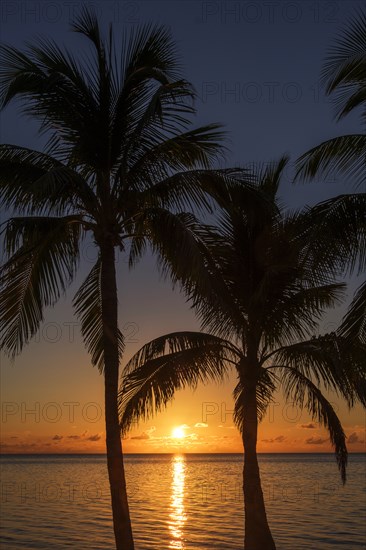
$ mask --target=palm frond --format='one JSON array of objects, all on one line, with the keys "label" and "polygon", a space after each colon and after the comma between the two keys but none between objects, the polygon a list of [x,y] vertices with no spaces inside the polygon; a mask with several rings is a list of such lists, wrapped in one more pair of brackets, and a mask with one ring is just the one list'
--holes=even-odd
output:
[{"label": "palm frond", "polygon": [[0,300],[1,322],[2,331],[1,342],[1,348],[7,353],[12,356],[16,355],[37,331],[43,319],[43,311],[45,307],[53,305],[72,281],[78,264],[79,250],[79,242],[81,235],[80,217],[74,216],[68,216],[63,218],[13,218],[8,221],[5,228],[5,251],[11,257],[1,269],[1,282],[2,290]]},{"label": "palm frond", "polygon": [[[212,258],[213,264],[213,269],[207,268],[208,276],[218,281],[222,281],[217,289],[217,293],[206,294],[199,289],[191,298],[193,306],[197,312],[204,328],[226,338],[230,337],[243,339],[248,321],[248,305],[255,292],[255,286],[261,274],[257,269],[257,265],[264,260],[263,251],[257,240],[259,234],[279,216],[279,209],[272,199],[258,183],[256,174],[249,174],[249,180],[246,173],[239,174],[234,176],[236,183],[229,185],[227,190],[221,195],[213,195],[216,201],[223,208],[220,212],[217,229],[209,228],[202,236],[204,244]],[[257,313],[261,308],[255,308]]]},{"label": "palm frond", "polygon": [[154,69],[166,74],[170,80],[180,79],[180,61],[178,55],[176,46],[173,40],[171,32],[169,28],[162,25],[146,24],[133,30],[130,36],[128,45],[126,58],[127,64],[125,68],[125,73],[128,78],[134,77],[137,71],[144,67],[153,67]]},{"label": "palm frond", "polygon": [[[194,111],[191,102],[193,94],[191,86],[187,81],[183,80],[161,84],[157,87],[152,85],[150,80],[145,83],[146,89],[144,95],[140,92],[136,101],[139,107],[137,112],[132,112],[127,119],[115,120],[113,148],[113,158],[114,162],[120,161],[121,174],[127,166],[132,164],[132,160],[138,160],[152,148],[174,136],[188,127],[190,123],[190,116]],[[127,136],[121,127],[122,123],[128,123]],[[117,113],[116,116],[123,116],[123,113]],[[150,79],[156,75],[148,74]]]},{"label": "palm frond", "polygon": [[47,154],[21,147],[2,144],[0,148],[0,185],[1,195],[0,204],[6,208],[16,208],[19,213],[39,213],[44,211],[48,214],[63,214],[69,210],[73,211],[78,202],[84,202],[92,212],[96,207],[96,200],[93,193],[81,175]]},{"label": "palm frond", "polygon": [[[122,174],[133,156],[135,161],[150,147],[167,138],[165,131],[176,133],[179,127],[186,127],[190,121],[187,115],[195,112],[192,103],[194,93],[190,84],[180,76],[180,64],[176,48],[169,29],[161,25],[154,26],[150,24],[137,27],[123,37],[124,51],[119,63],[116,62],[112,75],[115,84],[112,99],[112,160],[114,164],[119,158]],[[114,75],[119,72],[119,79]]]},{"label": "palm frond", "polygon": [[[362,117],[366,116],[366,12],[360,8],[338,35],[327,56],[322,73],[322,80],[326,87],[326,91],[335,104],[338,119],[342,118],[358,107],[363,106]],[[324,142],[301,156],[297,163],[297,171],[294,179],[309,180],[317,174],[325,176],[338,174],[343,174],[350,179],[355,186],[365,185],[365,172],[364,168],[366,152],[366,134],[343,135]]]},{"label": "palm frond", "polygon": [[[281,289],[279,297],[276,292],[273,301],[271,294],[267,291],[268,301],[267,306],[263,312],[261,323],[265,348],[273,349],[285,343],[289,344],[299,339],[305,339],[316,331],[321,318],[328,309],[340,303],[345,294],[346,285],[341,283],[318,286],[300,287],[301,281],[295,282],[297,283]],[[271,284],[276,285],[276,281],[274,277]]]},{"label": "palm frond", "polygon": [[[124,190],[120,197],[120,203],[121,207],[131,204],[135,205],[135,210],[141,212],[145,208],[162,208],[176,213],[181,212],[193,211],[212,214],[216,210],[218,205],[223,206],[228,204],[232,199],[237,188],[242,189],[242,194],[246,193],[248,202],[253,203],[254,200],[259,200],[257,187],[253,184],[253,175],[246,170],[233,168],[229,169],[210,169],[206,170],[200,169],[180,171],[162,179],[158,178],[156,183],[152,182],[147,188],[140,191]],[[121,210],[120,219],[127,218]],[[134,232],[131,224],[130,233]]]},{"label": "palm frond", "polygon": [[[338,120],[346,116],[359,107],[363,107],[361,114],[361,119],[365,119],[366,113],[366,77],[364,83],[352,83],[352,85],[343,85],[338,87],[332,94],[332,98],[337,115]],[[362,69],[366,72],[366,52],[365,54],[365,58]]]},{"label": "palm frond", "polygon": [[99,24],[96,12],[93,8],[83,6],[80,15],[73,20],[71,27],[72,30],[83,35],[91,41],[95,47],[97,51],[98,55],[103,55],[103,48],[102,39],[100,31]]},{"label": "palm frond", "polygon": [[224,379],[231,364],[235,364],[239,357],[237,348],[228,342],[208,334],[191,332],[169,334],[156,339],[143,346],[127,364],[119,393],[120,421],[124,434],[130,428],[132,423],[147,419],[157,412],[165,408],[169,401],[173,399],[175,391],[188,387],[195,389],[199,382],[205,383],[212,380],[220,381]]},{"label": "palm frond", "polygon": [[[313,381],[319,387],[322,383],[327,391],[332,391],[342,396],[350,408],[359,402],[366,407],[366,348],[361,342],[351,342],[346,338],[335,332],[290,345],[269,354],[265,360],[270,360],[272,364],[284,365],[297,370],[302,375]],[[276,370],[275,365],[268,368]]]},{"label": "palm frond", "polygon": [[146,187],[146,181],[153,185],[159,180],[170,176],[173,171],[180,171],[198,168],[210,169],[212,163],[222,157],[223,151],[221,144],[225,136],[219,124],[211,124],[206,126],[175,135],[158,143],[154,146],[150,147],[132,163],[133,159],[132,155],[129,156],[129,165],[128,177],[133,187],[137,187],[137,182],[141,180],[140,187]]},{"label": "palm frond", "polygon": [[93,165],[92,152],[99,156],[98,150],[87,151],[87,146],[100,140],[95,139],[91,140],[92,135],[96,136],[100,119],[95,96],[91,89],[91,83],[71,54],[63,50],[51,40],[39,37],[38,42],[29,44],[27,53],[20,52],[9,46],[3,46],[0,53],[3,68],[0,74],[0,86],[3,106],[17,98],[24,100],[21,110],[27,115],[38,118],[42,125],[40,130],[49,132],[49,150],[57,154],[62,161],[70,155],[73,148],[87,152],[87,159]]},{"label": "palm frond", "polygon": [[[361,193],[354,194],[340,195],[317,204],[305,213],[303,235],[308,244],[304,248],[304,261],[308,262],[336,276],[348,269],[351,274],[356,268],[359,274],[364,272],[366,268],[366,193]],[[328,246],[331,241],[332,246]]]},{"label": "palm frond", "polygon": [[[210,314],[206,315],[213,305],[215,309],[215,318],[222,329],[223,324],[227,327],[218,334],[223,337],[233,333],[233,321],[238,326],[242,326],[243,318],[240,311],[235,305],[233,297],[221,276],[216,260],[210,254],[210,241],[216,241],[216,235],[211,232],[211,227],[199,224],[193,214],[184,213],[174,214],[162,208],[145,210],[145,219],[141,220],[144,225],[140,230],[137,225],[137,235],[143,234],[148,235],[150,245],[157,258],[159,270],[164,278],[169,278],[174,286],[178,284],[184,291],[188,299],[205,326],[205,319],[213,320]],[[137,239],[133,239],[131,253],[141,253],[144,248],[144,242]],[[137,260],[137,256],[130,256],[131,265]],[[215,332],[214,322],[210,323],[210,331]]]},{"label": "palm frond", "polygon": [[[99,258],[96,263],[82,284],[75,296],[73,301],[73,305],[77,316],[81,322],[81,330],[87,350],[91,354],[91,358],[93,366],[97,366],[100,372],[103,372],[104,366],[104,344],[102,314],[101,281],[101,261]],[[119,356],[122,356],[124,348],[124,341],[123,334],[118,329],[118,344]]]},{"label": "palm frond", "polygon": [[254,172],[258,181],[258,184],[260,188],[270,200],[274,202],[279,190],[279,186],[285,169],[289,162],[289,158],[287,155],[283,155],[278,161],[267,163],[262,163]]},{"label": "palm frond", "polygon": [[364,165],[366,150],[366,134],[355,134],[336,137],[324,142],[310,150],[301,156],[296,163],[296,169],[295,180],[309,181],[317,175],[322,175],[324,178],[329,176],[334,178],[337,173],[344,174],[356,188],[366,184]]},{"label": "palm frond", "polygon": [[277,367],[282,370],[281,375],[281,383],[286,400],[294,403],[301,409],[306,408],[313,419],[317,421],[326,428],[329,432],[331,444],[334,448],[337,462],[343,484],[346,482],[346,470],[348,454],[346,444],[346,437],[339,419],[331,404],[325,397],[317,386],[307,377],[294,367]]},{"label": "palm frond", "polygon": [[347,22],[347,23],[337,35],[336,39],[330,49],[326,58],[322,72],[322,80],[326,85],[326,90],[329,95],[339,87],[352,87],[355,83],[359,83],[365,86],[366,80],[365,76],[366,72],[366,13],[363,9],[359,9],[354,14]]},{"label": "palm frond", "polygon": [[366,345],[366,282],[364,282],[358,289],[349,307],[348,311],[343,320],[339,330],[340,334],[346,338],[353,340],[358,338],[360,342]]}]

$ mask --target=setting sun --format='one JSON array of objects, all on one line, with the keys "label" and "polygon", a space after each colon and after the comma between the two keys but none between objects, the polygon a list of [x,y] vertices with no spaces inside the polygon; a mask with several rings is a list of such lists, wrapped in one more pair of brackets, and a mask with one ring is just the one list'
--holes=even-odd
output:
[{"label": "setting sun", "polygon": [[172,437],[176,439],[181,439],[185,437],[185,433],[183,428],[181,427],[177,427],[172,430]]}]

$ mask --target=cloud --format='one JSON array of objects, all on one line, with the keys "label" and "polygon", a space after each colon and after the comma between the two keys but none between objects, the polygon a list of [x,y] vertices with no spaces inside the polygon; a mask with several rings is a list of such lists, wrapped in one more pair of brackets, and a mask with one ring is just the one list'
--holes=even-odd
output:
[{"label": "cloud", "polygon": [[328,441],[328,439],[327,438],[317,437],[310,437],[305,440],[305,443],[311,445],[320,445]]},{"label": "cloud", "polygon": [[347,443],[352,444],[358,443],[362,443],[365,441],[361,439],[360,438],[356,432],[354,432],[350,434],[347,439]]},{"label": "cloud", "polygon": [[199,440],[197,439],[202,439],[202,437],[197,435],[196,433],[193,433],[185,436],[185,441],[189,440],[194,441]]},{"label": "cloud", "polygon": [[89,433],[87,430],[78,435],[73,434],[66,436],[66,439],[74,441],[90,441],[94,442],[98,441],[102,438],[102,434],[94,434],[88,435]]},{"label": "cloud", "polygon": [[225,426],[221,424],[217,426],[219,427],[218,428],[230,429],[233,430],[237,428],[234,426]]},{"label": "cloud", "polygon": [[208,426],[208,424],[201,422],[197,422],[199,423],[196,423],[194,427],[197,428],[207,428]]},{"label": "cloud", "polygon": [[146,434],[150,435],[156,431],[156,427],[154,426],[152,426],[146,430],[145,431]]},{"label": "cloud", "polygon": [[148,433],[144,432],[141,434],[136,436],[132,436],[131,439],[132,440],[146,440],[150,439],[150,435]]},{"label": "cloud", "polygon": [[285,441],[286,437],[282,435],[280,435],[275,438],[267,439],[262,439],[262,442],[269,443],[280,443],[284,441]]},{"label": "cloud", "polygon": [[102,438],[101,437],[99,434],[95,434],[95,435],[90,436],[87,438],[85,438],[89,441],[94,441],[92,442],[98,441]]},{"label": "cloud", "polygon": [[16,443],[10,444],[12,443],[1,442],[0,444],[1,448],[4,448],[19,449],[21,452],[26,451],[29,449],[33,449],[37,447],[38,447],[39,443],[28,443],[24,442],[20,443]]},{"label": "cloud", "polygon": [[51,439],[54,441],[61,441],[63,438],[63,436],[57,435],[56,435]]},{"label": "cloud", "polygon": [[318,426],[314,423],[312,422],[308,422],[310,423],[302,424],[299,426],[300,428],[309,429],[316,429],[317,427]]}]

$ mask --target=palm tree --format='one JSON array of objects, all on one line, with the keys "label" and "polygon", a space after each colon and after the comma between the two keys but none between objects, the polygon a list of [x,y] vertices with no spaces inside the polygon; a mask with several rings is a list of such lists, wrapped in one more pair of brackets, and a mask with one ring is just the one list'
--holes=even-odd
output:
[{"label": "palm tree", "polygon": [[263,418],[276,390],[281,389],[287,399],[308,411],[311,416],[328,429],[343,482],[346,478],[347,451],[345,434],[335,411],[323,390],[336,392],[351,406],[359,401],[366,406],[366,378],[365,349],[360,342],[350,346],[347,338],[337,333],[313,337],[323,313],[341,300],[346,285],[337,282],[337,262],[327,255],[322,263],[317,248],[309,249],[309,234],[312,230],[313,212],[309,209],[294,213],[286,213],[277,200],[279,182],[287,161],[284,157],[274,166],[265,168],[258,176],[257,202],[251,201],[249,209],[245,185],[232,191],[225,208],[220,215],[218,229],[207,228],[206,244],[213,262],[207,265],[207,277],[221,277],[227,289],[225,301],[218,303],[200,289],[190,295],[206,332],[184,332],[165,335],[144,345],[127,364],[120,395],[120,415],[122,428],[125,433],[134,421],[148,418],[165,407],[177,390],[214,379],[222,380],[232,366],[237,374],[237,384],[233,393],[235,404],[234,420],[242,436],[244,451],[243,483],[245,518],[245,550],[273,550],[275,545],[267,520],[257,457],[258,422]]},{"label": "palm tree", "polygon": [[[200,243],[194,231],[196,224],[194,215],[185,213],[186,206],[208,207],[205,191],[221,193],[230,178],[231,170],[212,171],[208,168],[220,153],[222,134],[217,124],[189,130],[190,118],[194,111],[192,86],[179,75],[176,50],[169,31],[163,27],[143,26],[124,36],[122,53],[116,51],[111,27],[107,39],[103,39],[96,15],[86,9],[73,25],[73,30],[87,39],[89,48],[82,62],[50,40],[43,38],[30,44],[25,51],[3,45],[1,52],[0,90],[2,108],[15,99],[20,100],[23,113],[35,118],[48,139],[44,153],[7,143],[0,148],[0,181],[2,206],[17,214],[6,222],[2,229],[6,255],[1,271],[2,294],[0,300],[2,334],[1,348],[13,358],[35,334],[44,317],[44,308],[53,305],[75,278],[82,241],[90,234],[100,256],[73,299],[76,313],[81,322],[81,331],[92,361],[104,376],[107,461],[111,494],[115,539],[117,549],[130,550],[134,547],[127,499],[117,402],[119,363],[123,349],[123,337],[118,328],[115,248],[125,251],[130,243],[130,265],[134,265],[149,244],[157,254],[163,271],[170,270],[173,282],[183,280],[192,270],[199,275]],[[178,248],[184,256],[177,255]]]},{"label": "palm tree", "polygon": [[[355,201],[359,204],[366,201],[365,187],[366,181],[365,161],[366,157],[366,132],[335,137],[324,142],[302,155],[297,162],[296,180],[307,181],[320,174],[327,176],[330,172],[343,174],[358,189],[363,191],[356,196],[351,194],[336,197],[323,203],[320,208],[322,223],[317,226],[320,232],[326,231],[330,234],[334,232],[338,233],[339,245],[347,246],[348,238],[347,227],[353,232],[348,222],[347,216]],[[327,94],[335,104],[337,120],[341,120],[354,111],[360,110],[362,123],[366,124],[366,11],[361,7],[338,35],[328,54],[323,67],[322,80]],[[366,281],[364,281],[357,290],[343,326],[344,334],[359,338],[366,344]],[[366,221],[364,220],[358,236],[361,261],[359,265],[358,274],[364,274],[366,270],[365,250],[366,246],[364,237]]]},{"label": "palm tree", "polygon": [[[361,111],[361,123],[366,124],[366,11],[361,7],[350,20],[347,25],[337,36],[335,42],[330,49],[324,63],[321,77],[326,93],[334,103],[336,118],[339,121],[357,109]],[[297,177],[305,181],[312,178],[318,174],[328,175],[329,173],[338,171],[351,178],[355,186],[364,186],[366,182],[365,176],[366,134],[360,133],[341,136],[323,142],[302,155],[297,162]]]}]

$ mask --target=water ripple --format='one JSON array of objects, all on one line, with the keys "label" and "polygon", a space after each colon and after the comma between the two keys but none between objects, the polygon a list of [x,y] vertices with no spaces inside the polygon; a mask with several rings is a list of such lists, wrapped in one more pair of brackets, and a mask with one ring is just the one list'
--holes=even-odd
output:
[{"label": "water ripple", "polygon": [[[242,549],[244,517],[242,491],[242,455],[127,455],[125,462],[131,513],[137,550],[237,550]],[[65,548],[103,550],[112,550],[114,546],[105,456],[61,456],[1,456],[2,521],[0,539],[4,549],[48,549],[61,550]],[[366,533],[363,521],[366,510],[365,487],[365,455],[351,455],[347,485],[342,488],[333,456],[328,455],[260,455],[261,474],[269,521],[279,550],[315,550],[331,550],[338,547],[353,550],[365,548]]]}]

